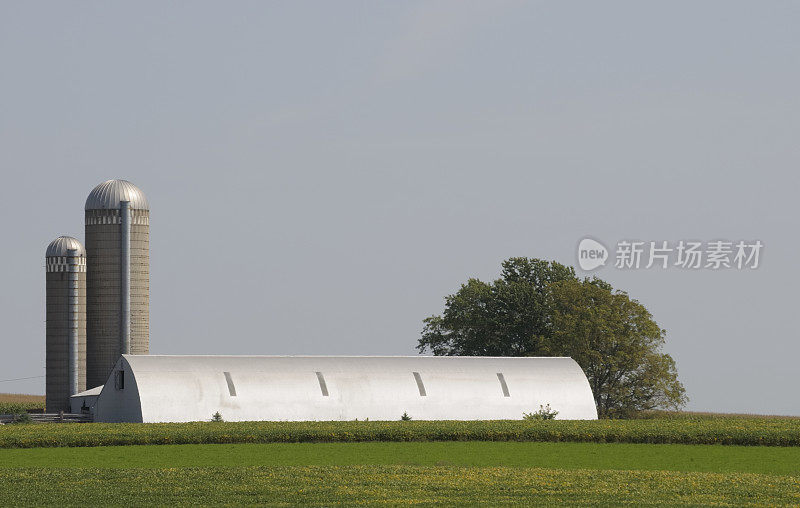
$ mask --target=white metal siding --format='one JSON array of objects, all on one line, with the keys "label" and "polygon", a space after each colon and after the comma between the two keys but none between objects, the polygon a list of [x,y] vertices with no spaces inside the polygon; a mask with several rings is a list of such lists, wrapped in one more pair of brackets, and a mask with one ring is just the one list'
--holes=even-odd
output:
[{"label": "white metal siding", "polygon": [[[115,390],[111,377],[98,400],[97,421],[179,422],[208,420],[218,410],[226,421],[288,420],[397,420],[405,412],[417,420],[521,419],[523,412],[533,412],[546,403],[559,412],[558,419],[597,419],[597,413],[588,381],[579,366],[570,358],[413,357],[190,356],[125,355],[116,366],[126,370],[125,390]],[[413,372],[418,372],[427,394],[422,397]],[[504,395],[497,373],[502,373],[510,395]],[[324,377],[329,396],[322,393],[318,372]],[[230,374],[236,395],[232,396],[225,372]]]}]

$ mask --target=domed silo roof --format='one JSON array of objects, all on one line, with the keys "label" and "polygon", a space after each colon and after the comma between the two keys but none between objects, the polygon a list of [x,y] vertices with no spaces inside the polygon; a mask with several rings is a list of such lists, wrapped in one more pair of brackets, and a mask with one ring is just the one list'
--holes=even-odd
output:
[{"label": "domed silo roof", "polygon": [[70,255],[69,250],[73,249],[77,251],[77,257],[86,257],[86,252],[81,242],[75,238],[70,236],[59,236],[48,245],[46,252],[46,257],[65,257]]},{"label": "domed silo roof", "polygon": [[85,210],[119,209],[121,201],[130,201],[130,209],[145,210],[149,210],[149,205],[147,199],[142,191],[129,181],[117,179],[113,179],[104,182],[96,186],[90,193],[85,204]]}]

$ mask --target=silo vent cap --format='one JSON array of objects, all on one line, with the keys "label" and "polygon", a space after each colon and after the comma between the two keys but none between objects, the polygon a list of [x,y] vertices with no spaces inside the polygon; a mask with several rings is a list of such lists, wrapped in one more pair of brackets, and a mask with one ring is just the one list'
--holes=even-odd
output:
[{"label": "silo vent cap", "polygon": [[90,193],[85,204],[85,210],[94,210],[119,209],[121,201],[130,201],[130,209],[141,210],[149,210],[149,205],[147,199],[142,191],[129,181],[117,179],[108,180],[96,186]]}]

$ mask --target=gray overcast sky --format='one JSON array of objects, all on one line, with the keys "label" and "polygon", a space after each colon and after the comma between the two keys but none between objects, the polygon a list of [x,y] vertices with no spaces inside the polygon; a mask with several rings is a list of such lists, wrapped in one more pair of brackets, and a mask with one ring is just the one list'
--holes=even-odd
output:
[{"label": "gray overcast sky", "polygon": [[[761,239],[765,246],[757,271],[599,270],[597,274],[644,303],[668,332],[667,344],[691,399],[689,409],[800,414],[797,325],[800,95],[800,5],[796,2],[457,2],[0,2],[0,227],[3,233],[0,380],[44,374],[44,249],[59,233],[83,237],[83,202],[94,185],[109,178],[128,178],[144,190],[151,204],[151,352],[175,354],[413,354],[423,318],[443,310],[443,298],[471,276],[487,280],[498,277],[500,261],[511,256],[541,257],[574,265],[576,243],[586,234],[613,245],[620,239],[665,240]],[[44,392],[44,379],[0,384],[0,392]]]}]

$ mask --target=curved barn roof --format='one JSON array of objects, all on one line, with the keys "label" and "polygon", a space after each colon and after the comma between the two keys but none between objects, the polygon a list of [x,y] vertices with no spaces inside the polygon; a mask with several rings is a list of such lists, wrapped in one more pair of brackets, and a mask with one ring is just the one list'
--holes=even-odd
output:
[{"label": "curved barn roof", "polygon": [[[591,389],[581,368],[570,358],[421,357],[239,356],[183,356],[123,355],[116,365],[98,400],[95,416],[97,421],[175,422],[209,420],[217,410],[228,421],[289,420],[397,420],[405,412],[417,420],[521,419],[523,412],[533,412],[546,403],[559,412],[558,419],[597,419],[597,414]],[[118,371],[122,371],[123,389],[119,388]]]},{"label": "curved barn roof", "polygon": [[149,210],[149,204],[145,195],[137,186],[127,180],[113,179],[99,184],[91,191],[85,203],[85,210],[119,209],[121,201],[130,201],[130,209],[139,210]]}]

